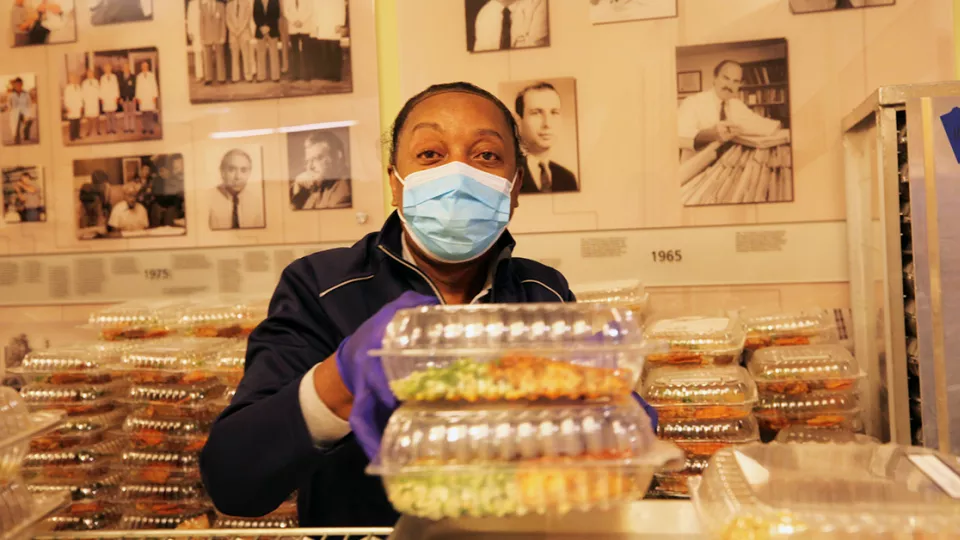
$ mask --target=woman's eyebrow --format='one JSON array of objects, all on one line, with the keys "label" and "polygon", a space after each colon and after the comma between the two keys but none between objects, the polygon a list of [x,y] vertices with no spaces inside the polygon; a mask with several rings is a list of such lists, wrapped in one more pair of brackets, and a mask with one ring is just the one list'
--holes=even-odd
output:
[{"label": "woman's eyebrow", "polygon": [[478,135],[486,135],[495,137],[503,141],[502,135],[498,131],[491,129],[485,128],[481,128],[474,131]]},{"label": "woman's eyebrow", "polygon": [[432,129],[441,132],[445,131],[441,127],[438,123],[428,122],[422,122],[417,124],[411,129],[411,133],[415,132],[420,129]]}]

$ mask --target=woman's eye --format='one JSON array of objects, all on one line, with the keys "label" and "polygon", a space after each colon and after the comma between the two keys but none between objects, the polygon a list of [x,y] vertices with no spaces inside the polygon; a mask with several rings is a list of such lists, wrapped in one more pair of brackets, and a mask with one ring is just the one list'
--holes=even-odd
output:
[{"label": "woman's eye", "polygon": [[479,154],[480,158],[485,161],[491,161],[499,159],[498,155],[492,152],[483,152]]},{"label": "woman's eye", "polygon": [[426,150],[418,153],[418,158],[427,159],[435,159],[440,157],[439,153],[433,150]]}]

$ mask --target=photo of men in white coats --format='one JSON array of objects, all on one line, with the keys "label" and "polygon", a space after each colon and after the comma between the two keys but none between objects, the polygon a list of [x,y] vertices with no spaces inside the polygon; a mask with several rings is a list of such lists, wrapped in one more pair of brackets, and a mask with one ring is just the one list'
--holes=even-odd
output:
[{"label": "photo of men in white coats", "polygon": [[37,76],[33,73],[19,73],[10,75],[0,75],[0,144],[7,146],[27,145],[38,144],[40,139],[39,132]]},{"label": "photo of men in white coats", "polygon": [[186,20],[189,92],[192,103],[202,103],[292,97],[352,92],[352,79],[349,22],[349,0],[184,0],[186,4]]},{"label": "photo of men in white coats", "polygon": [[158,54],[155,48],[136,49],[65,54],[61,71],[62,131],[65,144],[70,145],[157,140],[162,138],[161,105],[158,75]]}]

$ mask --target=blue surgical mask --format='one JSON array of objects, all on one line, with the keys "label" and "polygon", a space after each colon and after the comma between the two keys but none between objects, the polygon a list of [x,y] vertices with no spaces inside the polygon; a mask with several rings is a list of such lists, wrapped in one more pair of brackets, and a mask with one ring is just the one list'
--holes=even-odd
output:
[{"label": "blue surgical mask", "polygon": [[510,220],[512,181],[472,167],[462,162],[452,162],[443,165],[409,174],[405,179],[396,175],[403,186],[403,206],[400,215],[410,236],[419,248],[438,262],[459,263],[476,259],[488,251],[500,237]]}]

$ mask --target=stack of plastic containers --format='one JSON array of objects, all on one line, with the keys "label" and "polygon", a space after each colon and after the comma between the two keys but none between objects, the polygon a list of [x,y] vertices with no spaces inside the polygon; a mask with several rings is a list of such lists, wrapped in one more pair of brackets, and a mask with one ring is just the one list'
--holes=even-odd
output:
[{"label": "stack of plastic containers", "polygon": [[231,297],[218,297],[209,299],[200,299],[194,305],[183,307],[179,312],[176,326],[186,335],[196,337],[240,338],[248,336],[259,323],[267,316],[268,300],[261,298]]},{"label": "stack of plastic containers", "polygon": [[709,537],[721,540],[757,539],[801,539],[838,540],[847,538],[905,540],[944,540],[960,538],[960,500],[956,487],[960,479],[960,459],[926,449],[888,444],[760,444],[720,451],[713,459],[695,490],[693,499],[703,527]]},{"label": "stack of plastic containers", "polygon": [[466,516],[482,517],[533,514],[555,514],[606,507],[642,497],[654,473],[668,462],[682,460],[682,454],[674,445],[656,440],[646,413],[630,395],[637,373],[622,366],[640,366],[647,348],[632,312],[599,305],[529,304],[511,305],[427,307],[399,312],[387,329],[380,353],[391,388],[404,403],[392,416],[384,434],[380,454],[368,471],[382,477],[389,498],[398,512],[432,519]]},{"label": "stack of plastic containers", "polygon": [[575,293],[578,304],[593,303],[621,306],[632,311],[634,315],[642,318],[645,314],[649,303],[649,296],[640,280],[628,280],[626,281],[602,282],[579,286],[570,286]]},{"label": "stack of plastic containers", "polygon": [[67,503],[68,497],[65,493],[31,494],[21,476],[21,462],[29,450],[30,438],[55,427],[62,417],[62,411],[43,411],[30,414],[17,392],[10,388],[0,387],[0,540],[15,540],[27,536],[36,524],[50,514]]},{"label": "stack of plastic containers", "polygon": [[688,480],[702,473],[708,459],[721,448],[759,441],[759,429],[752,410],[757,400],[756,388],[746,371],[738,365],[745,339],[743,325],[738,319],[725,317],[686,317],[662,320],[649,327],[646,332],[647,339],[669,343],[669,351],[648,355],[641,394],[657,410],[659,418],[658,437],[676,443],[686,453],[686,464],[681,471],[658,474],[654,494],[673,497],[686,497]]},{"label": "stack of plastic containers", "polygon": [[130,302],[119,304],[91,314],[87,327],[97,330],[101,339],[107,341],[136,340],[162,338],[175,333],[181,311],[191,304],[185,301],[156,300],[154,301]]},{"label": "stack of plastic containers", "polygon": [[794,425],[854,432],[862,430],[859,383],[863,376],[856,361],[846,348],[838,344],[786,347],[772,347],[756,351],[749,361],[748,368],[758,387],[759,397],[756,414],[764,440],[772,440],[782,428]]},{"label": "stack of plastic containers", "polygon": [[763,348],[775,346],[789,346],[812,345],[835,343],[839,340],[835,317],[827,311],[810,311],[785,314],[746,316],[744,320],[747,332],[745,348],[749,351],[755,351]]},{"label": "stack of plastic containers", "polygon": [[169,338],[135,345],[125,352],[121,364],[131,383],[126,397],[133,409],[123,425],[129,440],[129,447],[122,455],[122,476],[116,499],[122,506],[121,529],[166,529],[209,526],[213,508],[206,497],[199,474],[199,453],[205,443],[210,425],[219,411],[217,404],[225,389],[216,372],[216,362],[220,351],[232,342],[228,340],[210,338]]}]

